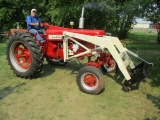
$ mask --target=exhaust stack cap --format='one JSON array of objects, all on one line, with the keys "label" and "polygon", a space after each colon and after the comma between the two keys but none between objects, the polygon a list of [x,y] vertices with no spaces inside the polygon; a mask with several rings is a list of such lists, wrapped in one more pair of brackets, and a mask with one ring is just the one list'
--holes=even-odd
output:
[{"label": "exhaust stack cap", "polygon": [[74,22],[70,22],[70,25],[73,26],[74,26]]},{"label": "exhaust stack cap", "polygon": [[79,28],[82,29],[84,28],[84,19],[85,21],[84,16],[84,7],[82,7],[82,12],[81,16],[79,20]]}]

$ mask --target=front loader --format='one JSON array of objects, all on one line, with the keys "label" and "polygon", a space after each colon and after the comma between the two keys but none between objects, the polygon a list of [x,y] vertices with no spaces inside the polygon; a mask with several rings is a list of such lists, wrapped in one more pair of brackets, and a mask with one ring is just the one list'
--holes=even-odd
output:
[{"label": "front loader", "polygon": [[[80,90],[86,93],[93,94],[97,94],[101,92],[104,87],[105,81],[103,77],[102,69],[109,73],[110,72],[115,72],[118,67],[125,78],[124,87],[126,90],[133,85],[146,77],[145,71],[148,67],[154,65],[146,61],[141,58],[136,54],[124,47],[123,46],[117,37],[107,36],[105,35],[105,31],[101,30],[92,30],[84,29],[84,17],[83,19],[84,11],[84,6],[82,9],[82,14],[79,25],[79,29],[73,29],[74,22],[71,22],[71,28],[65,28],[51,25],[47,24],[43,24],[44,28],[45,28],[44,33],[40,35],[45,41],[44,43],[40,43],[33,34],[29,33],[26,29],[11,29],[10,33],[12,34],[8,41],[6,50],[8,62],[11,68],[18,77],[27,78],[32,78],[36,76],[41,72],[43,65],[43,60],[45,57],[49,64],[54,66],[59,65],[64,65],[74,60],[78,60],[79,61],[87,58],[86,66],[82,67],[79,71],[76,78],[77,84]],[[129,55],[131,55],[143,61],[137,66],[135,66]],[[128,71],[128,67],[132,68]],[[106,50],[109,52],[107,54]]]},{"label": "front loader", "polygon": [[[63,33],[64,37],[63,40],[64,54],[64,61],[67,61],[75,57],[76,58],[82,56],[86,54],[90,54],[93,56],[97,56],[97,54],[98,54],[100,58],[101,56],[102,58],[101,53],[97,53],[97,50],[101,51],[103,54],[106,48],[110,53],[112,57],[118,66],[119,70],[121,71],[124,76],[126,80],[124,83],[124,87],[128,90],[127,86],[128,87],[129,87],[138,82],[140,82],[140,80],[145,78],[146,76],[146,68],[147,70],[149,66],[153,66],[153,64],[146,61],[141,58],[136,54],[124,47],[123,47],[121,43],[117,37],[105,36],[98,37],[96,36],[91,36],[74,33],[69,32],[65,32]],[[87,50],[84,52],[70,57],[68,51],[66,51],[68,46],[67,47],[68,40],[70,40],[78,44],[80,46]],[[84,46],[80,43],[75,40],[75,39],[79,39],[83,41],[89,42],[99,47],[97,47],[94,49],[89,49]],[[137,66],[136,67],[128,54],[129,54],[141,60],[142,62]],[[131,70],[129,73],[127,69],[128,65],[131,69]],[[104,65],[104,63],[99,63],[99,67],[100,66]],[[76,81],[80,81],[79,79]],[[79,76],[80,72],[78,75]],[[81,73],[81,70],[80,71]]]}]

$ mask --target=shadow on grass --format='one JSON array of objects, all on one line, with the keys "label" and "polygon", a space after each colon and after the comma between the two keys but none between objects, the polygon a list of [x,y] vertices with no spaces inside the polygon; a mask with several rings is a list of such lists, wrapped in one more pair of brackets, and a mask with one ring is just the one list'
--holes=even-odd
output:
[{"label": "shadow on grass", "polygon": [[160,86],[160,77],[156,77],[158,78],[152,78],[151,86],[156,87]]},{"label": "shadow on grass", "polygon": [[71,62],[70,62],[65,65],[53,65],[47,64],[49,63],[44,64],[43,68],[43,72],[39,75],[37,76],[40,77],[45,77],[50,75],[54,73],[55,71],[56,73],[56,69],[62,69],[67,71],[65,72],[71,71],[70,74],[77,74],[77,73],[81,68],[82,66],[75,61]]},{"label": "shadow on grass", "polygon": [[[124,89],[123,84],[125,78],[124,77],[122,73],[118,71],[118,73],[117,71],[114,75],[108,74],[106,75],[111,78],[117,83],[122,86],[122,90],[126,92],[126,89]],[[146,82],[146,80],[144,79],[142,80],[141,80],[136,83],[130,87],[132,91],[133,90],[138,90],[141,82]]]},{"label": "shadow on grass", "polygon": [[[146,94],[146,98],[151,101],[154,105],[156,107],[160,110],[160,101],[160,96],[154,96],[150,94]],[[150,117],[151,116],[147,117],[149,116],[145,116],[144,120],[158,120],[160,119],[154,116]],[[159,115],[160,113],[160,112],[159,110]]]},{"label": "shadow on grass", "polygon": [[146,96],[148,100],[150,100],[155,106],[156,107],[160,110],[160,96],[154,96],[150,94],[147,94]]},{"label": "shadow on grass", "polygon": [[[69,62],[67,65],[63,66],[59,66],[58,69],[65,69],[67,73],[69,70],[70,72],[70,74],[77,74],[78,71],[84,66],[86,65],[82,63],[81,64],[77,63],[77,61],[72,61],[74,62]],[[82,64],[82,67],[81,65]]]},{"label": "shadow on grass", "polygon": [[124,76],[119,72],[117,72],[113,75],[109,74],[106,74],[107,76],[111,78],[116,82],[121,85],[123,85]]},{"label": "shadow on grass", "polygon": [[160,77],[159,70],[160,66],[157,66],[157,64],[154,64],[153,68],[150,70],[149,78],[151,79],[151,86],[154,87],[159,87],[160,85]]},{"label": "shadow on grass", "polygon": [[12,86],[6,87],[2,89],[0,89],[0,100],[4,99],[6,97],[12,93],[14,89],[22,86],[26,84],[27,83],[22,83],[17,85],[16,84],[13,88]]},{"label": "shadow on grass", "polygon": [[48,76],[55,72],[55,66],[53,66],[49,64],[44,64],[42,70],[42,72],[36,77],[40,77],[39,78]]},{"label": "shadow on grass", "polygon": [[147,118],[143,119],[144,120],[158,120],[157,117],[145,117]]}]

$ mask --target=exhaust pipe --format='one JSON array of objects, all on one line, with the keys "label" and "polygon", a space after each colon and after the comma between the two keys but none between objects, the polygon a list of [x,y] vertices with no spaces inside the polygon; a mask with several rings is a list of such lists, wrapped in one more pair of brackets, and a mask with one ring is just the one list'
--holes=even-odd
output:
[{"label": "exhaust pipe", "polygon": [[84,7],[82,7],[82,12],[81,16],[79,20],[79,28],[82,29],[84,28],[84,19],[85,21],[84,16]]}]

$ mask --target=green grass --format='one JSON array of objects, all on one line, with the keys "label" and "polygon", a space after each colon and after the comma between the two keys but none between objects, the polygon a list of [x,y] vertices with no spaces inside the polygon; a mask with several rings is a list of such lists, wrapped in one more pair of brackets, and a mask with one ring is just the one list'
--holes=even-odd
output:
[{"label": "green grass", "polygon": [[78,71],[81,67],[77,62],[72,62],[68,64],[64,67],[57,67],[48,65],[45,60],[44,66],[44,70],[37,79],[22,79],[15,76],[7,64],[6,56],[4,55],[6,43],[0,43],[0,120],[62,120],[98,120],[141,120],[160,120],[160,76],[159,72],[160,64],[160,46],[156,45],[155,40],[156,35],[149,33],[135,33],[131,32],[125,42],[127,45],[127,47],[132,49],[134,47],[137,49],[140,56],[149,61],[154,63],[154,67],[150,71],[149,77],[142,81],[138,90],[133,90],[128,93],[121,90],[122,86],[122,82],[124,78],[120,72],[104,75],[105,83],[105,91],[98,95],[90,95],[80,92],[76,84],[76,75]]}]

